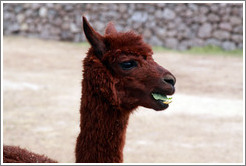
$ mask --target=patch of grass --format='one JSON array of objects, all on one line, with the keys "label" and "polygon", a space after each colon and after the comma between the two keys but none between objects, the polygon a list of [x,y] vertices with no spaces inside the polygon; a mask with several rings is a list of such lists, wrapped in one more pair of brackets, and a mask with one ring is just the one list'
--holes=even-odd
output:
[{"label": "patch of grass", "polygon": [[207,55],[205,54],[212,55],[221,55],[238,56],[242,56],[243,54],[243,50],[241,49],[232,50],[228,51],[224,50],[220,47],[211,45],[207,45],[209,46],[201,47],[193,47],[188,50],[182,52],[185,52],[183,53],[196,54],[200,54]]},{"label": "patch of grass", "polygon": [[74,44],[80,46],[85,47],[90,47],[90,44],[87,42],[79,42],[77,43]]},{"label": "patch of grass", "polygon": [[236,56],[243,56],[243,50],[241,49],[232,50],[228,51],[224,50],[220,47],[211,45],[207,45],[209,46],[199,47],[193,47],[187,50],[183,51],[174,50],[159,46],[153,46],[153,51],[156,52],[169,52],[185,54],[200,55],[213,55]]}]

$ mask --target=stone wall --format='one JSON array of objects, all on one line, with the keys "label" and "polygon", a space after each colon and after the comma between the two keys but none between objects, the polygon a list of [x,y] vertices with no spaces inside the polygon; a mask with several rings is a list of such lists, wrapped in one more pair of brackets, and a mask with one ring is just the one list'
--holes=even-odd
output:
[{"label": "stone wall", "polygon": [[3,6],[3,29],[4,35],[12,35],[12,34],[49,39],[73,41],[76,42],[85,41],[85,37],[82,33],[81,26],[81,15],[85,15],[96,30],[103,33],[107,22],[112,21],[115,23],[117,30],[122,31],[126,31],[132,29],[143,35],[146,42],[152,45],[156,45],[174,49],[184,50],[194,46],[217,45],[227,50],[231,50],[243,47],[243,7],[242,3],[237,4],[225,3],[217,3],[183,4],[185,3],[177,4],[168,3],[150,4],[100,4],[96,3],[86,4],[44,3],[39,4],[35,3],[10,4],[6,3]]}]

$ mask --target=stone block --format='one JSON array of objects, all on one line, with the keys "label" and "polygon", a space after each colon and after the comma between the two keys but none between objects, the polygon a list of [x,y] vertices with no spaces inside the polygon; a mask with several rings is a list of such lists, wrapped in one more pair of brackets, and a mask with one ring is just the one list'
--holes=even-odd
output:
[{"label": "stone block", "polygon": [[199,28],[198,32],[198,36],[201,38],[209,38],[211,35],[212,29],[212,25],[209,23],[206,23],[202,24],[203,25]]},{"label": "stone block", "polygon": [[225,50],[235,50],[236,48],[236,47],[235,43],[234,43],[230,41],[226,41],[222,43],[222,48]]},{"label": "stone block", "polygon": [[221,30],[217,30],[213,32],[213,36],[218,39],[221,40],[229,39],[230,37],[230,33],[227,31]]}]

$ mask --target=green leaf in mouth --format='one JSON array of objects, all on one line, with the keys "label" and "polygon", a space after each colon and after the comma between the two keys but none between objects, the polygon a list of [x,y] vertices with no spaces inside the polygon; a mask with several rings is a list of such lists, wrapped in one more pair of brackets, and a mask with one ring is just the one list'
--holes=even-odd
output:
[{"label": "green leaf in mouth", "polygon": [[172,102],[172,100],[171,102],[172,97],[169,98],[165,95],[160,94],[156,93],[152,93],[153,98],[156,100],[161,100],[164,104],[168,104]]}]

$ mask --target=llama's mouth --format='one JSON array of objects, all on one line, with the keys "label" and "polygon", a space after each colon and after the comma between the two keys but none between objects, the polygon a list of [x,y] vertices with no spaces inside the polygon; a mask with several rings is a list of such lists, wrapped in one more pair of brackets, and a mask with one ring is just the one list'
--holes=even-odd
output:
[{"label": "llama's mouth", "polygon": [[155,100],[158,104],[158,105],[162,107],[161,111],[163,109],[166,109],[172,101],[172,97],[167,97],[166,95],[158,93],[152,93],[152,97],[154,101]]},{"label": "llama's mouth", "polygon": [[157,93],[152,93],[152,96],[155,100],[160,101],[165,104],[170,104],[172,101],[172,97],[168,97],[165,95]]}]

